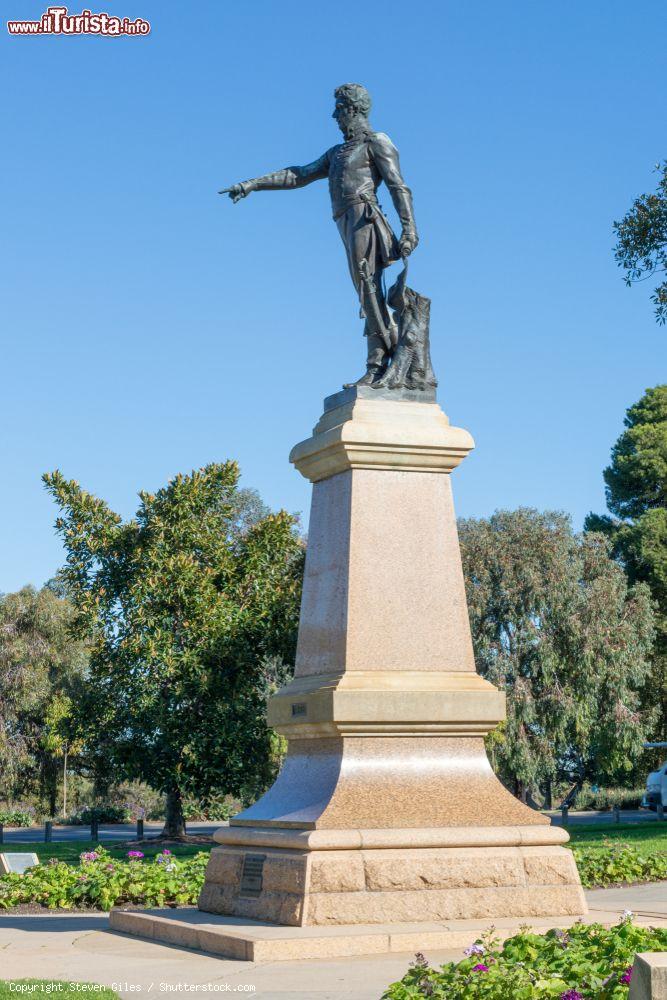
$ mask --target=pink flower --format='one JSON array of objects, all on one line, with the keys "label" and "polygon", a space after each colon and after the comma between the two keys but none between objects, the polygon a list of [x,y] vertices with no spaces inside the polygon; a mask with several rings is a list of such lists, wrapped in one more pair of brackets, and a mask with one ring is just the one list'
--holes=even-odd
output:
[{"label": "pink flower", "polygon": [[164,849],[162,852],[163,855],[171,855],[172,852],[168,849]]},{"label": "pink flower", "polygon": [[97,852],[93,851],[91,852],[85,852],[80,855],[80,859],[85,862],[92,862],[98,860],[100,856]]},{"label": "pink flower", "polygon": [[633,966],[628,966],[625,971],[621,976],[619,981],[623,984],[629,985],[631,983],[633,971]]},{"label": "pink flower", "polygon": [[129,851],[127,855],[131,860],[142,859],[144,856],[143,852],[139,851]]},{"label": "pink flower", "polygon": [[481,963],[474,966],[473,967],[471,971],[481,972],[485,972],[489,971],[489,967],[486,965]]},{"label": "pink flower", "polygon": [[560,1000],[584,1000],[583,996],[578,991],[573,989],[574,990],[569,990],[561,994]]}]

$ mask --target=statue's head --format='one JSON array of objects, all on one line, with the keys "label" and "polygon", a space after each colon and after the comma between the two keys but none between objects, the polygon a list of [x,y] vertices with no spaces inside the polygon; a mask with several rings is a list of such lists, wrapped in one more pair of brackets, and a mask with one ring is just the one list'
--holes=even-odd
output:
[{"label": "statue's head", "polygon": [[339,87],[334,91],[335,107],[332,117],[337,121],[339,127],[344,135],[348,136],[350,126],[360,118],[367,119],[371,106],[371,100],[369,92],[361,84],[349,83]]}]

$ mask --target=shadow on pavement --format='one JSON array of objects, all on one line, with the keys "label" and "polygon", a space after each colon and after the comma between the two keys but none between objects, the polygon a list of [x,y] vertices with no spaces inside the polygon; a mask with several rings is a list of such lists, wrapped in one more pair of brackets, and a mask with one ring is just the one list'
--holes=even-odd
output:
[{"label": "shadow on pavement", "polygon": [[105,930],[108,926],[108,914],[104,913],[87,915],[83,914],[66,915],[62,914],[47,915],[35,914],[7,914],[0,913],[0,932],[4,929],[14,929],[29,932],[73,932],[91,930]]}]

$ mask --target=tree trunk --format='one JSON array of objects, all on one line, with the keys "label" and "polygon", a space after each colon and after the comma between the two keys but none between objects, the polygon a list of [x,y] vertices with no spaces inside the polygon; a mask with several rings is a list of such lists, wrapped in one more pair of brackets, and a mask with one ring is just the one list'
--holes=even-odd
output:
[{"label": "tree trunk", "polygon": [[181,791],[175,787],[168,790],[166,797],[165,822],[162,832],[160,836],[172,838],[183,838],[185,835],[185,822],[183,814]]},{"label": "tree trunk", "polygon": [[67,770],[68,754],[66,746],[64,751],[63,772],[63,817],[67,819]]},{"label": "tree trunk", "polygon": [[551,779],[546,779],[544,785],[544,803],[543,808],[546,810],[551,810],[553,807],[552,803],[553,801],[553,796],[552,783]]},{"label": "tree trunk", "polygon": [[49,758],[47,765],[48,785],[49,816],[55,817],[57,813],[57,782],[58,776],[57,763],[53,758]]}]

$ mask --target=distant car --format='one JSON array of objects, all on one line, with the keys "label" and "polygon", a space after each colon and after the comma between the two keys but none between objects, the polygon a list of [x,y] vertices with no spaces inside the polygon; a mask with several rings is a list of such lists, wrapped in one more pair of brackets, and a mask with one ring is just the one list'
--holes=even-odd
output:
[{"label": "distant car", "polygon": [[642,801],[642,806],[657,812],[658,805],[667,805],[667,761],[665,761],[658,770],[652,772],[647,776],[646,785],[646,792]]}]

